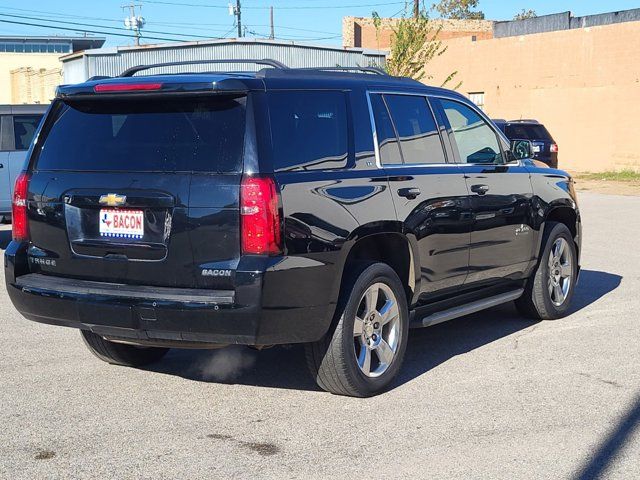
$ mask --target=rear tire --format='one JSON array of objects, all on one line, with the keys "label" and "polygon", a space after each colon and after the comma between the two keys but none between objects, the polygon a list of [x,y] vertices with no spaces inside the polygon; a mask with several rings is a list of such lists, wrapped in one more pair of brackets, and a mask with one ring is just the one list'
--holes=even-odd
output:
[{"label": "rear tire", "polygon": [[529,318],[539,320],[552,320],[564,317],[568,312],[574,292],[577,278],[577,258],[576,247],[572,235],[565,224],[550,221],[546,226],[543,239],[543,246],[538,266],[527,282],[523,295],[515,302],[520,313]]},{"label": "rear tire", "polygon": [[141,347],[117,343],[109,341],[98,335],[89,331],[81,330],[82,337],[87,348],[98,358],[110,364],[133,367],[138,367],[150,364],[162,359],[169,349],[168,348],[148,347]]},{"label": "rear tire", "polygon": [[334,394],[358,397],[368,397],[384,391],[400,370],[406,349],[409,323],[406,293],[400,280],[392,268],[383,263],[359,264],[345,280],[332,327],[320,341],[305,345],[307,363],[313,377],[321,388]]}]

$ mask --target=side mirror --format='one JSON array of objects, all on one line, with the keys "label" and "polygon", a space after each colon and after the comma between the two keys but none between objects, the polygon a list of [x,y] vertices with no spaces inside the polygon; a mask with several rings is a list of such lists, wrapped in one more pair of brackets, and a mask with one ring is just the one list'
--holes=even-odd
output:
[{"label": "side mirror", "polygon": [[530,140],[511,140],[511,151],[515,159],[519,160],[533,158],[533,146]]}]

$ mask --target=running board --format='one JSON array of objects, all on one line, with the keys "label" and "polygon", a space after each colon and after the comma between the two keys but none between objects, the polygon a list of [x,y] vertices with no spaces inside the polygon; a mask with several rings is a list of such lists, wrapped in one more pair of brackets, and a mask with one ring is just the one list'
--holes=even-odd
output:
[{"label": "running board", "polygon": [[[473,302],[428,315],[421,319],[414,319],[410,324],[410,328],[422,328],[431,326],[474,313],[496,306],[515,300],[522,296],[524,289],[520,288],[515,290]],[[416,316],[420,315],[416,310]]]}]

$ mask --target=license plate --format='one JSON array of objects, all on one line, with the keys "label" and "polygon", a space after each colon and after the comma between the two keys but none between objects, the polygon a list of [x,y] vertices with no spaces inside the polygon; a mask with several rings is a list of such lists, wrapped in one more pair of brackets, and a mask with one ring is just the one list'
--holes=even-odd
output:
[{"label": "license plate", "polygon": [[144,216],[142,210],[100,209],[99,231],[101,236],[121,238],[134,238],[141,239],[144,235]]},{"label": "license plate", "polygon": [[537,145],[533,145],[533,152],[536,153],[540,153],[541,151],[541,146]]}]

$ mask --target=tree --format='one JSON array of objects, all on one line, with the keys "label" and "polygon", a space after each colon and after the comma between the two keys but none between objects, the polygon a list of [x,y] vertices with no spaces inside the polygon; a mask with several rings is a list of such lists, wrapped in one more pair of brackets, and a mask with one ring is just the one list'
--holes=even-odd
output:
[{"label": "tree", "polygon": [[475,10],[478,6],[479,0],[441,0],[440,2],[433,4],[432,8],[437,11],[439,15],[443,18],[461,20],[483,20],[485,17],[484,12]]},{"label": "tree", "polygon": [[514,16],[514,20],[523,20],[537,17],[537,13],[532,9],[527,10],[523,9],[522,10],[522,11]]},{"label": "tree", "polygon": [[[427,72],[425,67],[432,59],[445,53],[446,48],[437,37],[442,27],[434,27],[425,12],[421,11],[417,17],[411,18],[403,15],[392,28],[393,32],[389,56],[386,62],[386,70],[390,75],[409,77],[419,81],[426,78],[432,78]],[[373,12],[374,24],[378,32],[382,23],[378,14]],[[455,72],[448,76],[443,85],[451,81],[457,72]]]}]

